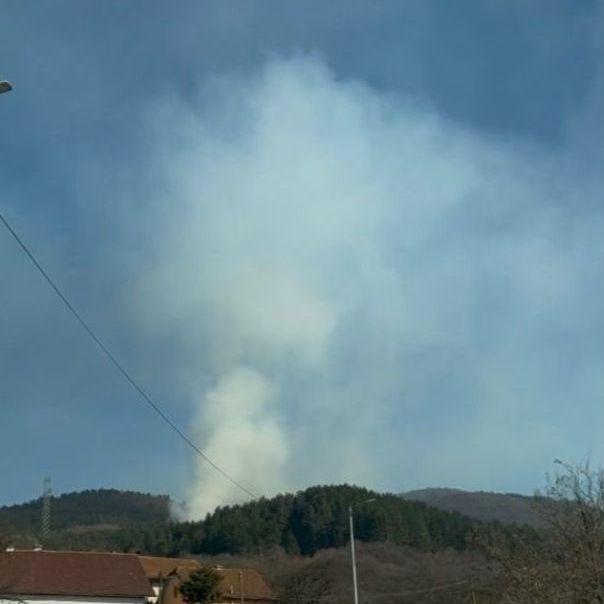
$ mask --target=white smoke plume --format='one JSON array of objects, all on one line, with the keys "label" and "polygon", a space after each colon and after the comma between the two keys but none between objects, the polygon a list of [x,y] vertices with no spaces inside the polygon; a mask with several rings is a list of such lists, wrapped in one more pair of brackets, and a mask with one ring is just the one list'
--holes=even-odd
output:
[{"label": "white smoke plume", "polygon": [[[230,477],[244,486],[253,477],[254,487],[260,493],[273,492],[287,484],[285,470],[288,459],[288,448],[285,434],[276,418],[278,414],[277,395],[273,386],[261,375],[253,370],[238,367],[221,377],[216,388],[207,393],[195,421],[200,442],[204,443],[205,454],[230,470]],[[225,502],[241,498],[241,493],[237,486],[225,479],[218,482],[214,471],[209,472],[206,464],[200,463],[197,468],[196,481],[190,491],[190,505],[194,511],[212,510]]]},{"label": "white smoke plume", "polygon": [[[592,238],[579,216],[575,238],[559,239],[564,212],[550,199],[589,193],[567,190],[556,178],[556,159],[534,145],[490,139],[449,123],[419,103],[375,92],[358,83],[337,81],[319,60],[306,58],[271,62],[262,73],[205,81],[200,98],[191,106],[170,98],[152,111],[149,124],[172,124],[169,133],[154,131],[150,138],[157,149],[153,171],[162,176],[149,204],[149,220],[162,225],[155,262],[140,283],[143,319],[155,330],[177,332],[188,347],[188,366],[196,408],[193,432],[208,455],[249,488],[265,495],[311,483],[347,481],[396,490],[426,482],[497,488],[490,479],[496,466],[501,485],[521,471],[523,442],[533,442],[538,463],[548,464],[550,445],[563,457],[566,448],[560,425],[541,422],[545,401],[568,392],[544,377],[539,352],[557,317],[584,289],[590,275],[576,270],[577,258]],[[218,505],[245,500],[245,496],[200,459],[190,496],[191,515],[198,518]],[[595,382],[590,395],[602,388]]]}]

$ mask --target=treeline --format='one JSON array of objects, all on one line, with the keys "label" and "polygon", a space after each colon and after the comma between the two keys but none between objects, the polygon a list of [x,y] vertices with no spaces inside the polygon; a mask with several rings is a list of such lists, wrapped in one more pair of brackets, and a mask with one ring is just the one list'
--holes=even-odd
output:
[{"label": "treeline", "polygon": [[[278,549],[291,554],[306,556],[325,549],[342,547],[349,541],[348,506],[355,505],[355,538],[364,542],[383,542],[415,548],[422,551],[436,551],[447,549],[462,551],[472,547],[468,539],[478,525],[506,538],[521,529],[501,525],[478,523],[457,513],[439,510],[420,502],[410,501],[391,494],[379,494],[360,487],[342,485],[312,487],[303,491],[220,508],[199,522],[173,522],[169,520],[169,499],[165,497],[115,491],[89,491],[53,499],[52,534],[45,546],[60,549],[135,551],[154,555],[217,554],[258,554]],[[7,519],[11,510],[15,538],[26,546],[23,538],[37,534],[35,527],[39,522],[41,503],[34,503],[0,510],[0,519]],[[16,507],[20,507],[24,516],[18,519]],[[361,504],[368,499],[374,499],[371,503]]]}]

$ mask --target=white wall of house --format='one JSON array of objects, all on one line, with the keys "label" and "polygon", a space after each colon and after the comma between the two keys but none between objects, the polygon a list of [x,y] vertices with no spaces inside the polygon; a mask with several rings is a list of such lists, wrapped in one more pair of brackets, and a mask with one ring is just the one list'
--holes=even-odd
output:
[{"label": "white wall of house", "polygon": [[145,600],[151,604],[156,604],[159,598],[162,583],[157,581],[151,581],[151,584],[153,591],[155,595],[153,596],[148,596]]},{"label": "white wall of house", "polygon": [[11,596],[5,599],[0,595],[0,604],[15,604],[15,600],[18,600],[18,604],[146,604],[147,600],[145,597],[135,598],[103,597],[71,596],[33,596],[24,595],[20,596]]}]

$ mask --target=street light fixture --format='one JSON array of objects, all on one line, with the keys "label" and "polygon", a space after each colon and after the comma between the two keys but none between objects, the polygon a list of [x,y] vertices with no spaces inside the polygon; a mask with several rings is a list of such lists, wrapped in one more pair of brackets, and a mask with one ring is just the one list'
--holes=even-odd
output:
[{"label": "street light fixture", "polygon": [[376,498],[369,498],[358,503],[348,506],[349,516],[350,537],[351,551],[351,557],[353,580],[354,604],[359,604],[358,595],[357,574],[356,563],[354,532],[353,507],[354,508],[376,501]]},{"label": "street light fixture", "polygon": [[0,81],[0,94],[3,93],[8,92],[13,89],[12,88],[11,84],[7,81]]}]

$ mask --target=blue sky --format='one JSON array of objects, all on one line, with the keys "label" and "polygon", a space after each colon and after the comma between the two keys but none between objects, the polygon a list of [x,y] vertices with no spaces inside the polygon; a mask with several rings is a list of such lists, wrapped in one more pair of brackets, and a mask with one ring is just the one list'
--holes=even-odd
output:
[{"label": "blue sky", "polygon": [[[0,75],[16,88],[0,98],[2,211],[112,350],[198,444],[253,490],[266,494],[316,483],[348,481],[391,491],[436,486],[529,492],[540,485],[554,458],[601,461],[604,382],[602,147],[602,3],[585,1],[254,2],[38,2],[3,0]],[[193,515],[240,497],[196,461],[186,447],[143,407],[132,390],[96,350],[6,234],[0,233],[0,433],[3,443],[1,504],[37,497],[46,474],[59,492],[104,486],[166,493],[189,501]]]}]

